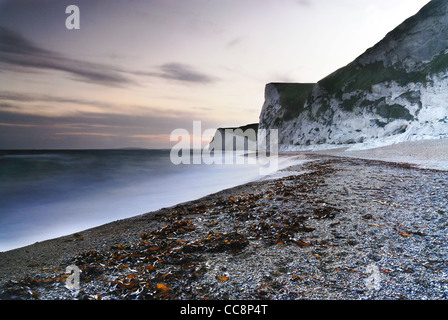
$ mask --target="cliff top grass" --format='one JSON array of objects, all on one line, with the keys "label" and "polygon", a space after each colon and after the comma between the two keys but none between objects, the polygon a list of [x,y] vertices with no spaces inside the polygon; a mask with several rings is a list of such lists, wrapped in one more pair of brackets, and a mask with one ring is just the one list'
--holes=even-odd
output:
[{"label": "cliff top grass", "polygon": [[311,93],[315,85],[314,83],[272,83],[275,85],[278,92],[280,96],[280,104],[284,107],[286,111],[283,117],[283,120],[287,121],[292,119],[298,116],[304,109],[304,105]]},{"label": "cliff top grass", "polygon": [[218,128],[217,130],[225,131],[226,130],[234,130],[241,129],[243,131],[247,131],[245,130],[252,129],[256,131],[254,132],[258,132],[258,128],[259,124],[257,123],[252,123],[254,124],[250,124],[238,127],[234,127]]},{"label": "cliff top grass", "polygon": [[341,98],[344,92],[353,92],[357,90],[370,91],[373,85],[389,81],[394,81],[401,85],[405,85],[412,82],[416,83],[418,82],[423,83],[427,83],[427,76],[437,74],[448,70],[448,55],[444,49],[428,63],[413,71],[408,72],[400,65],[389,67],[384,67],[383,62],[379,61],[366,65],[362,65],[356,61],[336,71],[318,82],[329,94],[333,94],[337,97]]}]

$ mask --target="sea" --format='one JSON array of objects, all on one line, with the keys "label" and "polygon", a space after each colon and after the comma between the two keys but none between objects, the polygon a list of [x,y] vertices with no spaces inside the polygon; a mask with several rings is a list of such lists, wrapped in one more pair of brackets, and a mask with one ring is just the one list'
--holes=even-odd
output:
[{"label": "sea", "polygon": [[[74,233],[110,222],[127,218],[203,197],[209,194],[257,180],[266,178],[266,173],[260,170],[262,164],[258,162],[239,164],[224,162],[224,164],[206,164],[202,161],[191,161],[191,164],[173,164],[170,158],[170,150],[125,149],[127,150],[22,150],[10,151],[0,150],[0,251],[6,251],[49,239]],[[286,159],[279,163],[278,170],[293,164],[292,160]],[[234,159],[245,155],[236,154]]]}]

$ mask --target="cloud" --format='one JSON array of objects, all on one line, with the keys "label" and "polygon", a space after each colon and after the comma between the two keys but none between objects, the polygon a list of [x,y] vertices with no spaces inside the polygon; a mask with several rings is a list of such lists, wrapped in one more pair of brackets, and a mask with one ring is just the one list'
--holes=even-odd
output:
[{"label": "cloud", "polygon": [[295,0],[296,3],[301,6],[306,7],[311,7],[312,5],[311,1],[309,0]]},{"label": "cloud", "polygon": [[[77,101],[75,98],[64,98],[42,95],[13,93],[0,91],[0,149],[77,148],[111,148],[137,145],[143,147],[171,147],[169,136],[173,129],[182,128],[190,130],[194,120],[202,119],[204,128],[216,128],[218,124],[216,120],[204,118],[203,113],[190,110],[182,111],[167,111],[162,114],[152,107],[141,107],[139,112],[135,112],[131,114],[109,112],[106,110],[115,110],[117,106],[111,105],[107,108],[105,103],[101,112],[71,110],[69,114],[48,115],[31,113],[33,111],[29,107],[20,105],[29,101],[37,102],[48,101],[55,101],[71,103]],[[35,101],[34,98],[42,98]]]},{"label": "cloud", "polygon": [[195,83],[206,84],[211,83],[216,81],[217,79],[195,70],[193,67],[184,64],[178,63],[169,63],[161,65],[157,69],[157,71],[151,72],[136,72],[136,74],[162,78],[172,80],[189,83]]},{"label": "cloud", "polygon": [[193,106],[185,110],[164,108],[162,113],[159,106],[155,105],[117,103],[86,99],[82,97],[64,97],[41,94],[6,91],[0,91],[0,122],[15,125],[23,125],[36,124],[42,126],[51,126],[56,125],[69,127],[88,132],[93,127],[97,130],[106,130],[111,133],[115,128],[119,130],[131,130],[135,128],[137,133],[147,134],[147,130],[151,130],[151,134],[162,132],[166,134],[177,128],[191,126],[192,121],[200,119],[208,123],[213,122],[213,128],[218,125],[213,118],[212,108]]},{"label": "cloud", "polygon": [[78,80],[109,86],[121,86],[133,83],[130,79],[123,75],[124,72],[111,66],[72,59],[63,56],[58,53],[37,46],[20,34],[0,25],[0,64],[3,64],[21,69],[28,68],[54,70],[69,73]]},{"label": "cloud", "polygon": [[197,70],[192,66],[186,64],[175,62],[166,63],[157,67],[153,70],[145,71],[132,71],[117,66],[79,60],[68,57],[60,53],[42,47],[25,37],[20,33],[7,27],[0,25],[0,72],[9,70],[27,72],[35,72],[38,70],[52,70],[66,73],[70,75],[76,80],[109,86],[120,87],[136,83],[133,76],[147,76],[178,81],[178,82],[194,84],[207,84],[215,82],[218,79]]},{"label": "cloud", "polygon": [[[92,106],[105,109],[110,109],[111,105],[106,103],[93,100],[75,98],[67,97],[67,98],[42,94],[38,94],[22,93],[6,91],[0,91],[0,107],[3,100],[4,101],[11,101],[23,103],[44,102],[56,103],[61,104],[72,104]],[[11,108],[13,106],[8,103]]]},{"label": "cloud", "polygon": [[17,106],[9,103],[7,103],[0,101],[0,110],[17,110],[18,108]]},{"label": "cloud", "polygon": [[235,47],[243,43],[244,41],[244,37],[237,37],[227,43],[226,46],[229,48]]}]

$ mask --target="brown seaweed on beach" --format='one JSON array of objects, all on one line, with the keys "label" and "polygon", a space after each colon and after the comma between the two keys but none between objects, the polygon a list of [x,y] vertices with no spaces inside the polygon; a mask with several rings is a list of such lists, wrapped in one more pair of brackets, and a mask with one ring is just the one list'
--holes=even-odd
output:
[{"label": "brown seaweed on beach", "polygon": [[[139,228],[135,235],[124,234],[103,246],[87,250],[66,261],[66,265],[58,268],[40,268],[41,273],[8,282],[0,293],[0,298],[35,299],[187,299],[228,298],[291,299],[315,297],[365,298],[372,294],[363,285],[367,277],[366,268],[371,263],[379,266],[383,286],[378,296],[387,298],[401,296],[417,297],[429,292],[436,297],[446,297],[444,280],[439,278],[447,269],[443,253],[447,225],[444,221],[447,211],[446,185],[438,182],[446,180],[446,173],[419,170],[357,160],[330,159],[308,163],[305,174],[250,184],[240,192],[236,188],[229,193],[165,210],[163,214],[150,216],[155,222],[149,229]],[[64,285],[69,275],[62,273],[67,265],[76,265],[81,271],[81,290],[70,292]],[[406,282],[413,292],[403,290],[402,282]],[[362,175],[356,175],[361,169],[365,170]],[[352,181],[350,187],[345,186],[347,181]],[[431,178],[438,183],[427,183]]]}]

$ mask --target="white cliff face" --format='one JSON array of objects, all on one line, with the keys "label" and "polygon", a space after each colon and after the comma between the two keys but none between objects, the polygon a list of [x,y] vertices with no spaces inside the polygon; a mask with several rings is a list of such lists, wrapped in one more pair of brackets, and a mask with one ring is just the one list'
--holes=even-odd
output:
[{"label": "white cliff face", "polygon": [[208,150],[223,151],[257,151],[257,138],[258,124],[252,124],[241,127],[227,128],[218,128],[215,133],[214,137],[207,147]]},{"label": "white cliff face", "polygon": [[[448,73],[441,73],[431,77],[433,84],[411,83],[405,86],[401,86],[394,82],[388,82],[377,85],[376,91],[366,93],[362,106],[355,107],[352,111],[345,111],[340,106],[341,102],[337,99],[331,99],[327,113],[331,115],[330,121],[326,121],[325,114],[321,116],[323,121],[315,120],[311,115],[315,114],[313,110],[318,110],[319,103],[302,113],[297,119],[283,123],[279,130],[281,150],[292,150],[303,149],[303,147],[319,145],[323,147],[337,147],[342,145],[359,144],[366,146],[382,145],[399,142],[426,139],[448,138]],[[380,98],[383,102],[384,109],[393,106],[399,106],[399,112],[403,112],[402,118],[387,118],[386,113],[382,116],[371,110],[376,107]],[[265,113],[264,118],[272,122],[276,118],[274,113]],[[412,94],[416,99],[406,99]]]},{"label": "white cliff face", "polygon": [[[279,141],[282,150],[291,150],[321,147],[338,147],[342,145],[354,145],[373,146],[413,140],[441,138],[448,138],[448,0],[433,0],[415,16],[407,20],[403,24],[387,35],[385,39],[350,64],[315,84],[308,94],[307,99],[294,106],[298,111],[292,119],[284,116],[291,113],[291,105],[285,106],[283,102],[291,91],[281,92],[276,84],[267,84],[265,93],[266,99],[260,117],[259,129],[279,129]],[[303,89],[300,84],[296,84],[298,91]]]},{"label": "white cliff face", "polygon": [[285,112],[285,108],[281,105],[280,100],[280,95],[276,84],[271,83],[271,84],[266,85],[265,92],[265,101],[263,105],[260,117],[259,129],[263,129],[274,128],[278,125],[278,119],[282,119]]}]

